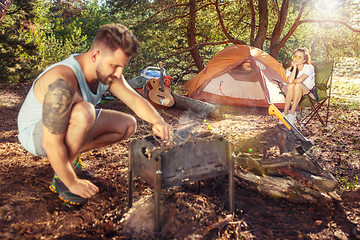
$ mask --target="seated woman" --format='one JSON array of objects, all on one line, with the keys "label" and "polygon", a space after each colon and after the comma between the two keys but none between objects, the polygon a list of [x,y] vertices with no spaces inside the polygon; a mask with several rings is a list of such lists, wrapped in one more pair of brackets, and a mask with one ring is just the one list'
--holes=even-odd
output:
[{"label": "seated woman", "polygon": [[[315,85],[315,74],[313,65],[311,65],[311,60],[309,52],[306,48],[299,48],[293,53],[291,67],[286,70],[287,79],[288,83],[286,93],[285,106],[283,114],[289,122],[293,124],[296,118],[296,113],[295,111],[303,95],[308,94],[312,90]],[[317,97],[315,89],[309,94],[313,99],[317,100]]]}]

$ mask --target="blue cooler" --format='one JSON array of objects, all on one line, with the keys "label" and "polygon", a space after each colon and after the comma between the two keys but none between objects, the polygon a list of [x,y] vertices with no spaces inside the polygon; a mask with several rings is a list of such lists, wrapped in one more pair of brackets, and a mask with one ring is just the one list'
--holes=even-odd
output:
[{"label": "blue cooler", "polygon": [[[141,71],[141,76],[145,77],[147,81],[148,80],[149,80],[153,78],[155,79],[159,79],[160,77],[160,68],[156,67],[149,67],[145,68],[145,69]],[[163,69],[163,76],[166,76],[165,69]]]}]

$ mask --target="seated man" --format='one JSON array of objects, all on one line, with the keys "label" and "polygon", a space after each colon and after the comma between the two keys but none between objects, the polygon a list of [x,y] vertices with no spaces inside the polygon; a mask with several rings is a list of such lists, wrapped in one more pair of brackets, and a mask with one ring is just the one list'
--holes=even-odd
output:
[{"label": "seated man", "polygon": [[101,26],[89,50],[81,54],[73,54],[68,58],[47,68],[34,82],[20,110],[18,117],[19,139],[24,148],[36,156],[46,156],[49,160],[55,174],[50,186],[51,190],[58,193],[61,199],[72,204],[82,205],[99,191],[98,187],[89,181],[78,177],[75,172],[73,166],[74,160],[79,153],[92,149],[111,144],[130,137],[136,131],[136,121],[133,116],[118,111],[99,109],[94,107],[100,100],[102,95],[107,89],[130,108],[141,118],[152,124],[153,131],[164,141],[170,141],[172,136],[172,129],[149,103],[131,88],[123,77],[123,70],[132,55],[137,54],[140,44],[131,31],[119,24],[110,24]]}]

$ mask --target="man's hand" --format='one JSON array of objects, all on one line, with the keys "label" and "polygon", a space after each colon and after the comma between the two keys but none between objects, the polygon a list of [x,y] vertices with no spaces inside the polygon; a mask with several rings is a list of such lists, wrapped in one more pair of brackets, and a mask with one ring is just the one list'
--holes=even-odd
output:
[{"label": "man's hand", "polygon": [[73,184],[69,187],[70,192],[83,198],[90,198],[99,192],[99,188],[89,181],[84,179],[76,179]]},{"label": "man's hand", "polygon": [[172,141],[173,133],[172,127],[163,120],[163,121],[155,123],[152,128],[152,129],[156,135],[160,137],[164,142],[170,142]]}]

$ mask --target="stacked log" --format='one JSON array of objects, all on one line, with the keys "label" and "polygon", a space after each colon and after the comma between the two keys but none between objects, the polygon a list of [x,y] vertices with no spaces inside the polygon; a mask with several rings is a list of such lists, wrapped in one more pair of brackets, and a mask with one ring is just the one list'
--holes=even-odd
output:
[{"label": "stacked log", "polygon": [[281,198],[298,203],[319,203],[331,206],[333,199],[340,201],[341,199],[336,192],[336,188],[338,187],[338,183],[334,177],[329,173],[325,171],[312,159],[307,155],[299,155],[289,154],[283,154],[275,159],[256,159],[249,154],[241,154],[236,157],[236,162],[238,167],[235,174],[241,186],[255,190],[274,198]]}]

